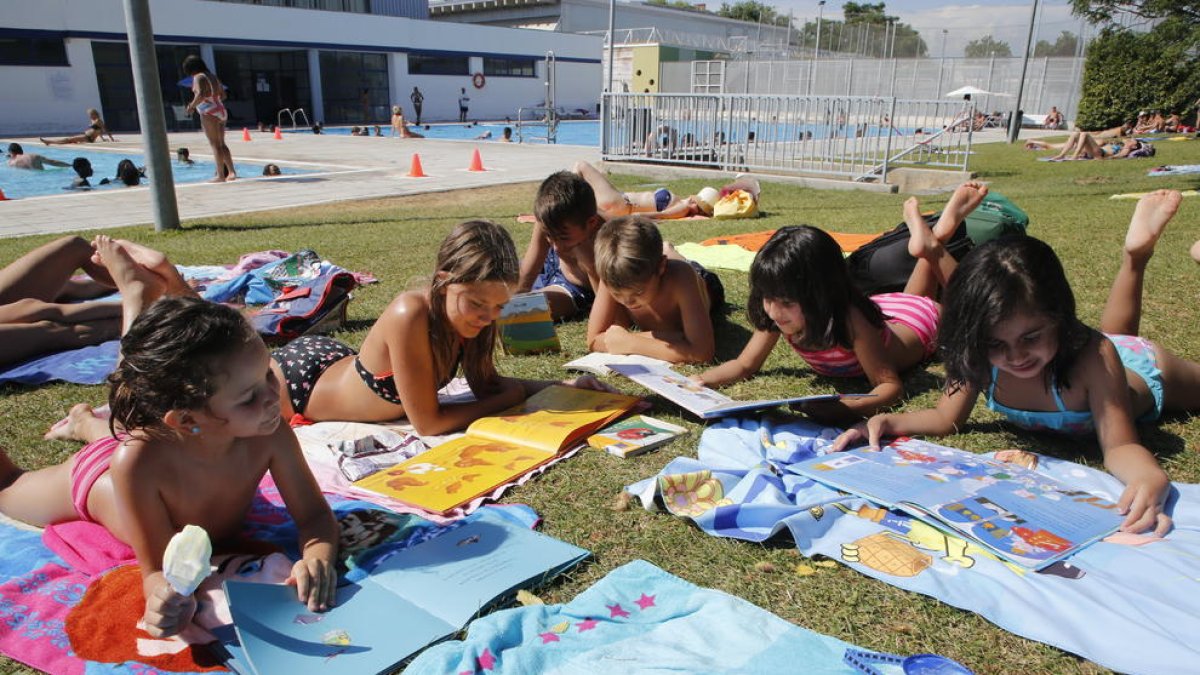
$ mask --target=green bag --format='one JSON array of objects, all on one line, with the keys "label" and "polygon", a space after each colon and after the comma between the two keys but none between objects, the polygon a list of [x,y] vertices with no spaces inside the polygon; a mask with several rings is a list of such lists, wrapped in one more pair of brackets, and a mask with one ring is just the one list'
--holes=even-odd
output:
[{"label": "green bag", "polygon": [[1006,235],[1025,234],[1029,223],[1028,215],[1005,196],[997,192],[990,192],[975,211],[965,219],[967,235],[975,245]]}]

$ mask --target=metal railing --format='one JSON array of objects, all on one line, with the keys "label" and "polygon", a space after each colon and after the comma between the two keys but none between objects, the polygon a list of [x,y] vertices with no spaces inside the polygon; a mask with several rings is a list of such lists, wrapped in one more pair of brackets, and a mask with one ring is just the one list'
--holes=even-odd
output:
[{"label": "metal railing", "polygon": [[773,96],[726,94],[643,94],[605,93],[605,115],[601,149],[604,160],[649,162],[723,169],[840,177],[856,180],[883,180],[893,167],[914,165],[967,170],[973,133],[979,125],[970,101],[913,100],[878,97],[821,96]]},{"label": "metal railing", "polygon": [[538,140],[548,143],[556,143],[560,113],[554,108],[544,106],[518,107],[515,123],[518,144],[525,142],[526,136],[531,140]]},{"label": "metal railing", "polygon": [[278,111],[277,116],[277,126],[283,129],[283,119],[285,114],[290,118],[292,130],[297,129],[297,116],[304,117],[304,127],[310,127],[311,125],[306,113],[302,107],[294,109],[285,108]]}]

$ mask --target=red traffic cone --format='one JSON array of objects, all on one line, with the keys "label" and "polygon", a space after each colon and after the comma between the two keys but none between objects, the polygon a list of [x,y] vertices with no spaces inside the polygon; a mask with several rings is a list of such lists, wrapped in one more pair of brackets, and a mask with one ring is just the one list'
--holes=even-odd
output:
[{"label": "red traffic cone", "polygon": [[248,128],[244,127],[243,130],[242,139],[245,143],[251,141],[251,137]]},{"label": "red traffic cone", "polygon": [[408,177],[419,178],[428,177],[423,171],[423,170],[419,154],[414,153],[412,157],[410,169],[407,175]]},{"label": "red traffic cone", "polygon": [[9,199],[4,193],[2,189],[0,189],[0,201],[5,201]]},{"label": "red traffic cone", "polygon": [[284,140],[282,135],[281,130],[278,126],[274,126],[274,134],[273,136],[275,140]]},{"label": "red traffic cone", "polygon": [[481,172],[486,171],[482,164],[481,156],[477,147],[474,151],[470,164],[467,170],[473,172]]}]

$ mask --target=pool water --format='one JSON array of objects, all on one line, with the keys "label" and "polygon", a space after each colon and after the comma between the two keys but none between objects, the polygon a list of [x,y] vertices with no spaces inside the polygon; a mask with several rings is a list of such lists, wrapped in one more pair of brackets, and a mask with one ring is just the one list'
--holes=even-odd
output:
[{"label": "pool water", "polygon": [[[413,131],[422,134],[427,138],[443,140],[477,140],[481,142],[498,142],[506,126],[513,128],[513,142],[538,143],[545,143],[545,126],[538,124],[526,124],[521,127],[525,138],[519,139],[516,124],[502,123],[477,123],[472,126],[456,123],[448,124],[431,124],[426,128],[410,124],[409,128]],[[561,121],[558,126],[557,137],[557,144],[599,147],[600,123],[595,120],[582,120],[580,121]],[[351,127],[323,127],[323,133],[330,135],[350,135]],[[381,125],[382,134],[387,138],[391,133],[391,126]],[[491,132],[491,138],[485,139],[476,138],[487,132]],[[300,129],[292,133],[312,133],[306,129]]]},{"label": "pool water", "polygon": [[[44,171],[10,168],[6,162],[0,162],[0,188],[9,199],[15,199],[40,196],[71,194],[78,191],[66,189],[77,176],[71,167],[54,167],[47,165]],[[117,166],[123,159],[129,159],[140,167],[146,164],[142,154],[137,154],[94,150],[81,145],[58,147],[21,143],[26,154],[38,154],[44,157],[70,163],[77,157],[86,157],[91,163],[94,175],[88,179],[94,190],[120,189],[125,186],[117,181],[108,185],[99,185],[100,180],[106,177],[112,179],[116,176]],[[197,183],[209,180],[215,174],[215,166],[212,162],[196,159],[191,167],[176,162],[172,154],[172,174],[176,184]],[[261,175],[263,164],[234,160],[240,176],[248,178]],[[281,166],[283,175],[312,174],[312,170],[302,170]],[[0,147],[7,147],[7,142],[0,141]],[[148,181],[143,180],[143,185],[147,185]]]}]

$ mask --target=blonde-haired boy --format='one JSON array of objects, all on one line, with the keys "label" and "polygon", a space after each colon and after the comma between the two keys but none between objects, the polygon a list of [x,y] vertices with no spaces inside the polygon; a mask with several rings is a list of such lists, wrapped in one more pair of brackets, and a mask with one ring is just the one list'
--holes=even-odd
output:
[{"label": "blonde-haired boy", "polygon": [[594,249],[595,266],[599,282],[588,323],[588,345],[591,350],[619,354],[640,354],[676,363],[707,362],[715,356],[713,317],[724,309],[724,289],[718,277],[698,264],[685,261],[669,244],[665,244],[656,224],[643,216],[626,216],[611,220],[602,226],[596,235]]}]

